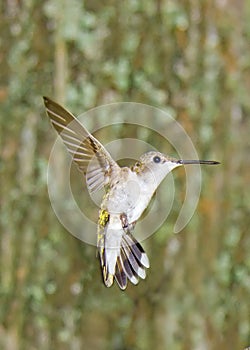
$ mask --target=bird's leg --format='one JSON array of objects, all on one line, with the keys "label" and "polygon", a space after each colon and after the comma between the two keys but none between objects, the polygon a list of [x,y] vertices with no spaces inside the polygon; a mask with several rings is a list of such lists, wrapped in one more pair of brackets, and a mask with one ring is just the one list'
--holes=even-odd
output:
[{"label": "bird's leg", "polygon": [[128,230],[129,223],[128,222],[127,215],[124,213],[123,212],[120,216],[120,221],[121,219],[122,226],[125,231]]},{"label": "bird's leg", "polygon": [[135,221],[131,223],[128,222],[127,214],[123,213],[120,215],[120,219],[122,224],[123,230],[124,230],[126,234],[127,233],[133,230],[136,223],[136,221]]}]

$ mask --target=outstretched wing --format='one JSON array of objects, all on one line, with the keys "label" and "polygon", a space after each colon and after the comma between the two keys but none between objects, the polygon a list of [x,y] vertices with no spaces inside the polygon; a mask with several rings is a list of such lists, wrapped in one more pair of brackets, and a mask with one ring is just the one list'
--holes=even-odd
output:
[{"label": "outstretched wing", "polygon": [[106,184],[108,184],[111,178],[111,174],[119,170],[120,168],[117,163],[113,160],[111,156],[97,139],[94,138],[71,113],[61,106],[47,97],[44,97],[44,102],[47,113],[53,126],[61,137],[70,154],[71,154],[80,171],[82,171],[86,176],[86,180],[88,188],[92,192],[99,190]]}]

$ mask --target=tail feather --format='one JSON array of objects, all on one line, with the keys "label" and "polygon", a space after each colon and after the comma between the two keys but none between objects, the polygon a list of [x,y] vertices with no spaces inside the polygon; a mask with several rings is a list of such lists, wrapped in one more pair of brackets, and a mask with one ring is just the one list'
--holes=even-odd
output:
[{"label": "tail feather", "polygon": [[[146,270],[144,269],[149,267],[149,261],[147,256],[141,245],[136,240],[131,234],[128,233],[122,236],[121,247],[119,258],[119,266],[121,266],[128,279],[134,284],[138,284],[140,278],[145,279],[146,275]],[[117,281],[116,274],[115,276]],[[117,262],[118,265],[118,259]]]},{"label": "tail feather", "polygon": [[125,236],[124,234],[124,239],[129,246],[130,246],[133,253],[133,254],[137,259],[144,267],[149,268],[150,266],[148,258],[144,250],[138,241],[130,234],[126,234]]},{"label": "tail feather", "polygon": [[[135,285],[139,283],[139,278],[144,279],[146,278],[146,270],[149,266],[149,261],[147,256],[145,252],[140,244],[130,233],[125,233],[121,238],[120,242],[115,242],[117,243],[116,247],[121,247],[117,249],[109,247],[107,243],[100,240],[99,251],[100,260],[103,273],[103,277],[105,285],[109,287],[113,284],[114,278],[122,290],[126,289],[128,280]],[[107,239],[107,235],[104,237]]]},{"label": "tail feather", "polygon": [[125,290],[127,286],[127,276],[124,270],[122,262],[120,255],[117,259],[115,275],[115,279],[117,283],[122,290]]},{"label": "tail feather", "polygon": [[106,286],[107,287],[111,287],[113,283],[114,277],[114,275],[109,273],[107,263],[107,259],[106,255],[105,248],[99,248],[99,254],[101,266],[103,274],[103,279]]},{"label": "tail feather", "polygon": [[132,268],[136,274],[137,275],[143,279],[145,279],[146,275],[145,271],[142,265],[139,260],[137,260],[133,253],[132,249],[123,241],[122,242],[122,247],[124,250],[126,257]]},{"label": "tail feather", "polygon": [[132,269],[130,264],[127,258],[123,248],[121,250],[121,258],[123,265],[123,267],[128,278],[134,285],[138,284],[139,280],[137,275],[136,275]]}]

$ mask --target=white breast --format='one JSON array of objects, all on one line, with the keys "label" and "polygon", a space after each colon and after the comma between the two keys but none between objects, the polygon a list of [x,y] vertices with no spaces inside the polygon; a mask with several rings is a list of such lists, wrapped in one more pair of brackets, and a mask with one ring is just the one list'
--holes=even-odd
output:
[{"label": "white breast", "polygon": [[154,177],[147,176],[146,179],[140,176],[133,172],[128,168],[124,168],[124,172],[121,177],[118,181],[113,187],[110,192],[106,203],[109,213],[117,214],[126,213],[129,223],[131,223],[139,219],[139,218],[148,205],[153,194],[157,186],[153,178]]}]

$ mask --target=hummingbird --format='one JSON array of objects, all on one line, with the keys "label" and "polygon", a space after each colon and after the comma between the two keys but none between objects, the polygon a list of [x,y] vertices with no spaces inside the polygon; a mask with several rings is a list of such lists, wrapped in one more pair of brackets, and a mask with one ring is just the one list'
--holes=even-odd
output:
[{"label": "hummingbird", "polygon": [[133,235],[136,223],[150,203],[152,197],[163,179],[175,168],[190,164],[201,164],[214,165],[220,163],[216,161],[204,160],[189,160],[177,159],[156,151],[144,153],[132,167],[120,167],[101,143],[78,121],[76,117],[63,107],[49,98],[44,96],[45,109],[52,125],[59,135],[80,171],[85,177],[88,190],[91,194],[103,188],[105,192],[100,206],[97,227],[97,246],[104,283],[109,288],[116,281],[121,290],[125,290],[129,281],[136,286],[140,279],[146,279],[146,271],[150,266],[149,259],[142,246]]}]

